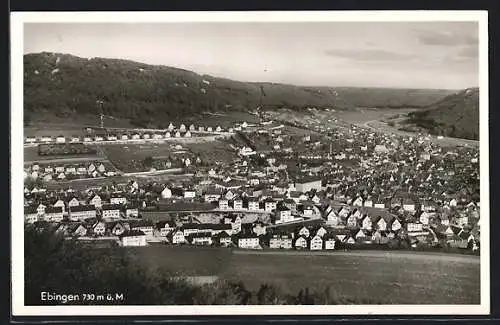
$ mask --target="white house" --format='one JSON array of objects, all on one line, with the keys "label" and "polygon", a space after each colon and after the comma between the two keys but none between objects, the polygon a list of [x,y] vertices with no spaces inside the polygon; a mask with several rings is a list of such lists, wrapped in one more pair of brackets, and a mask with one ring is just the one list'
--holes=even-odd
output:
[{"label": "white house", "polygon": [[298,249],[303,249],[307,248],[307,239],[304,237],[301,236],[297,238],[295,242],[295,248]]},{"label": "white house", "polygon": [[105,219],[119,219],[120,217],[120,206],[115,204],[111,204],[107,205],[106,204],[102,206],[102,218]]},{"label": "white house", "polygon": [[181,244],[185,243],[185,237],[183,231],[179,230],[177,230],[172,233],[171,234],[171,240],[170,240],[172,244]]},{"label": "white house", "polygon": [[66,138],[63,136],[59,136],[57,137],[56,138],[56,143],[64,143],[66,142]]},{"label": "white house", "polygon": [[256,237],[244,237],[238,238],[238,247],[244,249],[259,249],[260,247],[259,238],[255,236]]},{"label": "white house", "polygon": [[142,231],[138,230],[133,230],[131,231],[127,231],[123,233],[119,236],[121,246],[146,246],[147,244],[146,240],[146,236]]},{"label": "white house", "polygon": [[323,248],[323,240],[320,236],[316,235],[311,239],[310,246],[310,250],[322,250]]},{"label": "white house", "polygon": [[167,199],[172,197],[172,191],[167,187],[166,187],[162,190],[161,195],[161,196],[163,199]]},{"label": "white house", "polygon": [[324,240],[325,249],[328,250],[334,250],[335,248],[336,242],[335,238],[331,237]]}]

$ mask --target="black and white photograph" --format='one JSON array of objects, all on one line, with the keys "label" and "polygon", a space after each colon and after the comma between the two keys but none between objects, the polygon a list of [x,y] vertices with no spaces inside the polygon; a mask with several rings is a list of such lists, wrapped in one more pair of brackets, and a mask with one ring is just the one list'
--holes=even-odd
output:
[{"label": "black and white photograph", "polygon": [[11,111],[12,233],[13,315],[85,315],[348,314],[488,314],[490,309],[489,264],[488,48],[487,13],[479,11],[445,12],[362,12],[135,12],[13,13],[11,17],[12,102]]}]

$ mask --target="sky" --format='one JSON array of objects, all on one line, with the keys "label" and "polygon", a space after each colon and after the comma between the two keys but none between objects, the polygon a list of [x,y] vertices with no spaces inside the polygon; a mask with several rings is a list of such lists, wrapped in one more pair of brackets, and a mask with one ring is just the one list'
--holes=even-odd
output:
[{"label": "sky", "polygon": [[201,22],[192,23],[24,23],[24,53],[55,52],[71,54],[82,57],[98,57],[128,59],[144,63],[166,65],[194,71],[198,73],[244,81],[276,82],[310,86],[337,86],[459,89],[479,86],[478,24],[474,22],[286,22],[225,23]]}]

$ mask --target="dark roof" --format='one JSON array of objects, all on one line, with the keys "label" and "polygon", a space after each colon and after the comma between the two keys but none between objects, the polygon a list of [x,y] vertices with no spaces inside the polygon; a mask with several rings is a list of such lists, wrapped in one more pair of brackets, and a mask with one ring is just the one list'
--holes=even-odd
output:
[{"label": "dark roof", "polygon": [[127,237],[138,236],[145,236],[144,232],[143,232],[139,230],[129,230],[131,231],[126,231],[120,235],[119,234],[119,238]]},{"label": "dark roof", "polygon": [[210,237],[211,239],[212,235],[211,232],[198,232],[200,233],[195,233],[188,236],[190,238],[197,238]]},{"label": "dark roof", "polygon": [[121,208],[121,206],[116,204],[105,204],[103,205],[102,206],[102,210],[120,210]]},{"label": "dark roof", "polygon": [[57,207],[47,206],[45,210],[45,213],[61,213],[63,212],[62,207]]},{"label": "dark roof", "polygon": [[24,214],[36,214],[37,212],[37,207],[31,206],[25,206],[24,209]]},{"label": "dark roof", "polygon": [[78,206],[74,206],[69,208],[70,212],[74,212],[87,211],[94,210],[95,212],[95,206],[93,205],[80,205]]},{"label": "dark roof", "polygon": [[131,220],[130,222],[130,226],[131,228],[140,227],[150,227],[154,226],[153,222],[152,222],[148,220]]}]

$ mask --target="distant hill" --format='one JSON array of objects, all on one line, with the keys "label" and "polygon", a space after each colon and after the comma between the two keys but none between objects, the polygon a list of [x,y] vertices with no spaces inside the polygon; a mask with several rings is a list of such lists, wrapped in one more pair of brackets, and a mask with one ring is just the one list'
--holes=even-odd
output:
[{"label": "distant hill", "polygon": [[428,130],[433,134],[461,138],[479,140],[479,88],[469,88],[446,97],[440,101],[432,105],[427,109],[410,113],[408,122],[424,128]]},{"label": "distant hill", "polygon": [[87,59],[66,54],[42,52],[42,53],[24,55],[24,109],[26,120],[36,120],[37,116],[51,114],[60,117],[99,113],[100,108],[96,103],[97,98],[104,101],[102,107],[105,115],[129,119],[137,125],[157,124],[170,118],[212,111],[239,110],[243,111],[254,110],[262,99],[263,109],[289,108],[298,110],[308,107],[342,109],[346,110],[358,107],[391,108],[417,108],[426,107],[448,95],[451,91],[441,90],[307,87],[282,84],[241,82],[204,75],[172,67],[151,65],[125,60],[98,58]]}]

